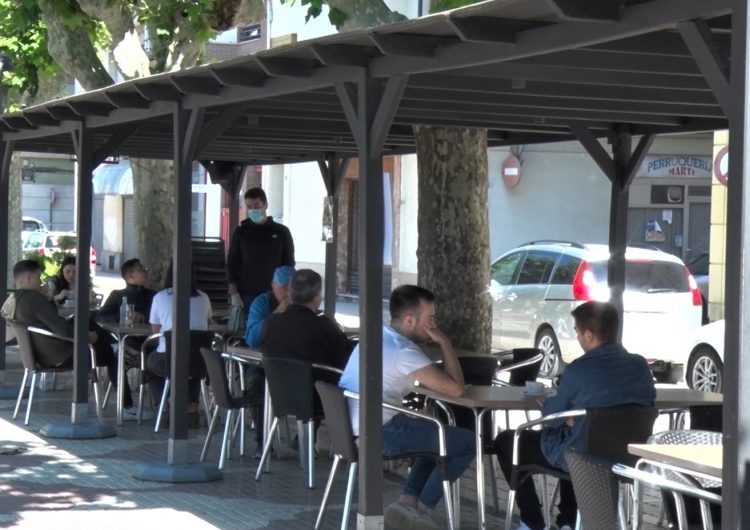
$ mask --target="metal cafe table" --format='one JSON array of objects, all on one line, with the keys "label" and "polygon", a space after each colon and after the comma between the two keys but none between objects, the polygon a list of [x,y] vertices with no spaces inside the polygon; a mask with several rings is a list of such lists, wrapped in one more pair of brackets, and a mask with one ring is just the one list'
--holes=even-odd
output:
[{"label": "metal cafe table", "polygon": [[[475,421],[477,497],[479,528],[486,529],[485,502],[485,484],[482,443],[483,417],[486,412],[497,410],[541,410],[541,403],[534,397],[528,397],[524,394],[525,389],[520,387],[468,386],[462,396],[456,397],[449,397],[422,387],[416,387],[415,391],[437,401],[454,405],[462,406],[469,409],[474,413]],[[722,403],[722,394],[708,393],[690,389],[658,388],[655,406],[659,409],[686,408],[692,406],[718,405]]]}]

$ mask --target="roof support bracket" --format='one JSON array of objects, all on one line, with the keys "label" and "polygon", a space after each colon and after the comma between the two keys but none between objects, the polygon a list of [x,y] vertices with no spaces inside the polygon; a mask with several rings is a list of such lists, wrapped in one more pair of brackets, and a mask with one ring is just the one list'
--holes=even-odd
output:
[{"label": "roof support bracket", "polygon": [[613,181],[615,174],[615,167],[612,159],[589,129],[582,127],[571,127],[571,132],[578,140],[587,152],[609,180]]},{"label": "roof support bracket", "polygon": [[199,157],[201,152],[208,147],[228,128],[237,120],[238,116],[242,114],[244,110],[244,106],[227,106],[201,130],[197,143],[197,147],[196,158]]},{"label": "roof support bracket", "polygon": [[328,152],[318,163],[331,205],[331,227],[332,235],[331,240],[326,241],[325,268],[325,280],[324,293],[325,297],[324,312],[331,317],[335,316],[337,285],[337,258],[339,215],[339,202],[338,192],[349,164],[350,158],[338,158],[334,152]]},{"label": "roof support bracket", "polygon": [[734,113],[731,95],[729,79],[729,63],[723,59],[719,49],[719,46],[705,22],[701,20],[679,23],[678,26],[679,32],[704,76],[706,81],[711,88],[725,115],[730,116]]},{"label": "roof support bracket", "polygon": [[115,133],[106,140],[104,144],[94,151],[92,158],[92,167],[95,168],[101,164],[108,157],[112,155],[115,151],[120,146],[137,132],[141,128],[141,124],[138,122],[132,122],[123,125],[117,129]]},{"label": "roof support bracket", "polygon": [[622,13],[625,2],[622,0],[599,0],[595,1],[585,0],[548,0],[548,2],[555,11],[563,18],[567,20],[588,21],[617,21],[621,19]]}]

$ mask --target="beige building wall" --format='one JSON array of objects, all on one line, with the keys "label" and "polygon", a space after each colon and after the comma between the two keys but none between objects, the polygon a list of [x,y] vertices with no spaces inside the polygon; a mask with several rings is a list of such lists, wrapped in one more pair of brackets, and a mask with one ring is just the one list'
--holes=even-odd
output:
[{"label": "beige building wall", "polygon": [[[725,252],[727,217],[727,187],[721,184],[714,175],[712,182],[711,215],[711,224],[709,280],[709,303],[708,312],[710,320],[724,319],[725,269]],[[728,131],[715,131],[714,136],[714,143],[713,154],[715,159],[718,151],[728,144]]]}]

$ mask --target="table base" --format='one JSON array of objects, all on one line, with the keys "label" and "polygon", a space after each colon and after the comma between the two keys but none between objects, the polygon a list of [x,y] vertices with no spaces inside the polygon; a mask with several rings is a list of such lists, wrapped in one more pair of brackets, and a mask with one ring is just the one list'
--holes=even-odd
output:
[{"label": "table base", "polygon": [[136,479],[147,481],[173,483],[208,482],[219,480],[223,478],[223,475],[216,465],[201,463],[173,465],[162,462],[149,462],[137,464],[133,475]]},{"label": "table base", "polygon": [[110,425],[99,423],[50,423],[43,426],[40,430],[40,435],[50,438],[79,439],[102,439],[116,436],[117,433],[114,427]]}]

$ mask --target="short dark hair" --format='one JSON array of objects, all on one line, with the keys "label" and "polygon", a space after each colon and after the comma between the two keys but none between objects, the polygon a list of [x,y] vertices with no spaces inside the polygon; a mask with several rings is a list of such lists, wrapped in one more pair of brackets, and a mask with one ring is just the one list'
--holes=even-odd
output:
[{"label": "short dark hair", "polygon": [[[199,296],[196,281],[195,267],[193,262],[189,262],[190,286],[190,290],[191,298]],[[173,261],[170,261],[164,278],[163,289],[173,289],[173,285],[174,267]]]},{"label": "short dark hair", "polygon": [[244,199],[260,199],[266,205],[268,205],[267,197],[263,189],[259,187],[255,187],[247,190],[244,195]]},{"label": "short dark hair", "polygon": [[321,293],[322,281],[321,275],[311,269],[300,269],[293,274],[289,284],[289,290],[291,302],[297,304],[306,304],[311,302]]},{"label": "short dark hair", "polygon": [[434,302],[435,298],[434,294],[430,291],[422,287],[415,285],[406,284],[396,287],[391,293],[389,303],[390,314],[392,320],[399,320],[408,312],[418,310],[422,301],[429,302]]},{"label": "short dark hair", "polygon": [[25,259],[18,262],[14,265],[12,271],[14,279],[24,274],[30,273],[41,272],[41,267],[38,261]]},{"label": "short dark hair", "polygon": [[121,269],[121,275],[123,279],[129,274],[136,270],[141,263],[138,258],[133,258],[126,261],[122,264]]},{"label": "short dark hair", "polygon": [[580,331],[591,331],[601,342],[617,342],[620,325],[618,312],[614,305],[608,302],[602,302],[590,301],[576,307],[571,313],[575,321],[576,328]]}]

